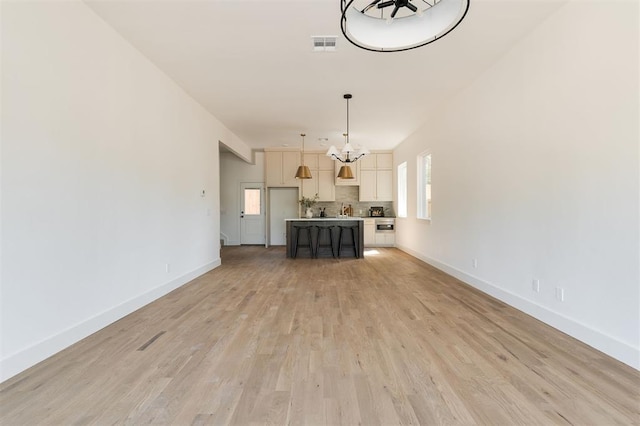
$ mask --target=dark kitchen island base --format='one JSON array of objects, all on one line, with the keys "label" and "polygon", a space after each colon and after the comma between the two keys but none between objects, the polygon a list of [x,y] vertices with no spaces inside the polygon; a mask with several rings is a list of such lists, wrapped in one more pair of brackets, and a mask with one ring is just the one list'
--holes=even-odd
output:
[{"label": "dark kitchen island base", "polygon": [[290,258],[300,257],[309,258],[330,258],[334,257],[347,258],[363,258],[364,242],[364,222],[362,218],[329,218],[303,219],[286,219],[286,255]]}]

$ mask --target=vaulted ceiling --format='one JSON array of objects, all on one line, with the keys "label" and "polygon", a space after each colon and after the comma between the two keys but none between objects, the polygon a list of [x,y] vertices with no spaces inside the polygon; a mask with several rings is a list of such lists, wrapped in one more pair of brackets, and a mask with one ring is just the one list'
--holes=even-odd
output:
[{"label": "vaulted ceiling", "polygon": [[[484,72],[490,72],[490,66],[567,0],[472,0],[466,19],[451,33],[437,42],[415,50],[397,53],[374,53],[355,48],[340,33],[340,0],[141,0],[86,0],[87,4],[111,26],[252,148],[287,145],[300,146],[300,132],[306,132],[306,149],[325,149],[319,144],[342,144],[346,123],[346,105],[342,94],[353,93],[350,103],[350,140],[372,149],[391,149],[418,128],[427,116]],[[313,52],[311,37],[317,35],[337,35],[338,43],[336,52]]]}]

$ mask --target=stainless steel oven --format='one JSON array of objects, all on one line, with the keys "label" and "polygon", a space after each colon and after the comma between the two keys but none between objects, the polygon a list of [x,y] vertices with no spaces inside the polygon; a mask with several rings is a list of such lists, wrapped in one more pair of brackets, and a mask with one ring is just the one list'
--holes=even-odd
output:
[{"label": "stainless steel oven", "polygon": [[376,233],[395,233],[395,218],[375,218],[375,227]]}]

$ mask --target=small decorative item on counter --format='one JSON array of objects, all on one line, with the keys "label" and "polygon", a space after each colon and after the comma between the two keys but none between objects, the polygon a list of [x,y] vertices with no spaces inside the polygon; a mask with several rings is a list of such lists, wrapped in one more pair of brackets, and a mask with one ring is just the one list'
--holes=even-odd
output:
[{"label": "small decorative item on counter", "polygon": [[384,208],[382,207],[371,207],[369,210],[369,216],[374,217],[384,217]]},{"label": "small decorative item on counter", "polygon": [[308,198],[303,196],[299,201],[299,202],[305,209],[311,207],[316,204],[319,197],[317,192],[313,198]]},{"label": "small decorative item on counter", "polygon": [[303,196],[299,201],[299,202],[305,211],[305,214],[307,218],[312,218],[313,216],[313,212],[311,208],[312,206],[316,204],[319,197],[317,193],[316,193],[314,197],[315,198],[308,198]]},{"label": "small decorative item on counter", "polygon": [[320,217],[326,217],[325,208],[323,207],[324,208],[320,208]]}]

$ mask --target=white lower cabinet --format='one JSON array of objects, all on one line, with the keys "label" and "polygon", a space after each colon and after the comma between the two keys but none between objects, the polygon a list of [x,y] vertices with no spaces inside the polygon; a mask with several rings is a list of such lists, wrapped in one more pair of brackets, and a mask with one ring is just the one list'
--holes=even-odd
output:
[{"label": "white lower cabinet", "polygon": [[395,233],[375,233],[375,245],[378,246],[395,246]]},{"label": "white lower cabinet", "polygon": [[365,247],[372,246],[376,244],[375,237],[375,219],[364,219],[364,243]]},{"label": "white lower cabinet", "polygon": [[395,232],[376,232],[376,228],[375,219],[364,219],[364,243],[365,247],[395,247]]}]

